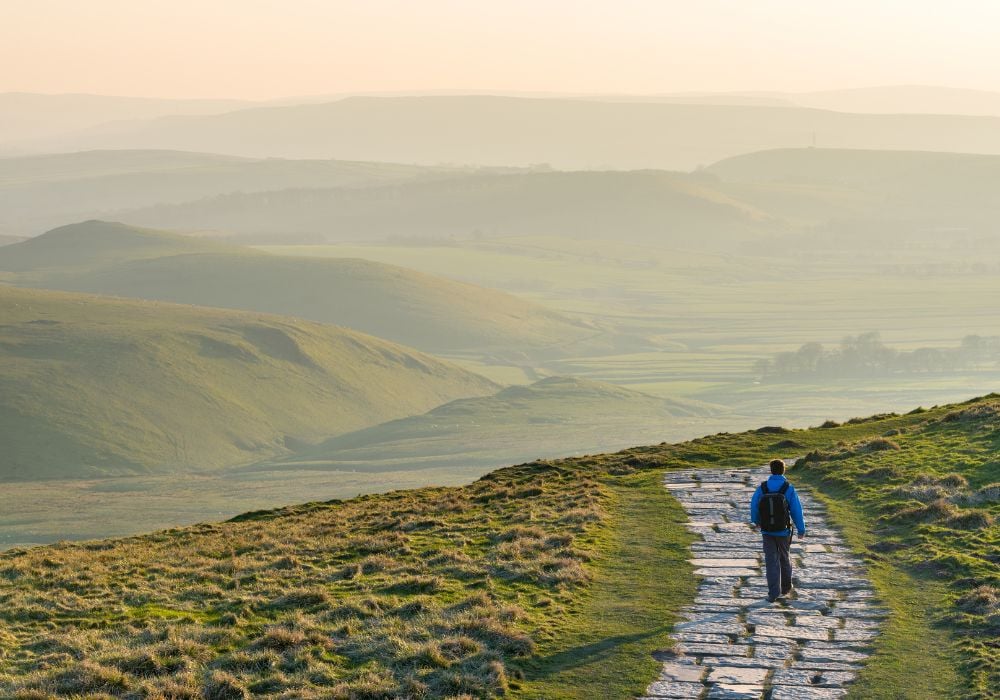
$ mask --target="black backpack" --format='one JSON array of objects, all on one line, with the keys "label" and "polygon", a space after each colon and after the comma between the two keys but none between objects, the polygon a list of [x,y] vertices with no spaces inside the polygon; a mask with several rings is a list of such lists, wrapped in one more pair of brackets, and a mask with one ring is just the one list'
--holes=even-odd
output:
[{"label": "black backpack", "polygon": [[761,485],[762,495],[759,503],[760,529],[765,532],[777,532],[790,529],[791,525],[790,508],[785,495],[790,485],[787,479],[778,491],[769,491],[766,480]]}]

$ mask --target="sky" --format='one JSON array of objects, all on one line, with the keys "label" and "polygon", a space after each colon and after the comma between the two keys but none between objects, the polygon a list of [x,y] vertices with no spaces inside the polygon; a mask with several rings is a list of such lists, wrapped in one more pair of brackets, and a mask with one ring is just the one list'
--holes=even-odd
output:
[{"label": "sky", "polygon": [[989,0],[550,0],[0,0],[0,91],[77,92],[139,96],[261,99],[360,92],[459,90],[527,92],[649,94],[694,91],[808,91],[897,84],[939,85],[1000,91],[999,1]]}]

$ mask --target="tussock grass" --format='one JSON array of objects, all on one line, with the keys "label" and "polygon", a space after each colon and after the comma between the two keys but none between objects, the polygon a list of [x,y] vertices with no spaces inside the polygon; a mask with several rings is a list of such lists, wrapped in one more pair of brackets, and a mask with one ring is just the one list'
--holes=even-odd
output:
[{"label": "tussock grass", "polygon": [[609,526],[605,510],[610,476],[597,464],[586,476],[571,464],[537,462],[496,472],[466,487],[425,489],[249,514],[225,523],[202,525],[114,541],[59,545],[7,553],[0,557],[0,581],[4,582],[0,615],[0,694],[7,696],[68,696],[241,698],[260,696],[309,698],[486,697],[511,693],[521,678],[516,661],[536,652],[539,635],[568,613],[565,605],[589,580],[595,533]]},{"label": "tussock grass", "polygon": [[[1000,640],[994,594],[1000,585],[1000,535],[997,481],[1000,469],[995,457],[1000,446],[1000,425],[997,399],[992,396],[962,404],[911,414],[917,420],[906,426],[894,426],[893,448],[877,450],[864,449],[880,437],[831,450],[810,453],[797,471],[831,498],[850,504],[855,519],[864,518],[870,531],[857,533],[855,541],[864,542],[871,563],[898,572],[892,586],[898,587],[911,576],[934,595],[920,610],[912,611],[940,630],[922,634],[940,637],[947,628],[963,674],[971,684],[961,695],[990,698],[1000,684]],[[903,655],[902,646],[886,647],[882,660],[876,655],[874,679],[889,666],[888,654]],[[922,675],[917,669],[907,682],[917,689]]]}]

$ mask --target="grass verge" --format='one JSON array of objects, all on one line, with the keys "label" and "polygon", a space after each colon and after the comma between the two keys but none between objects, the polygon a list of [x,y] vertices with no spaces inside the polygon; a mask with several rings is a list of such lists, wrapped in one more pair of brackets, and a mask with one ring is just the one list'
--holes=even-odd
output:
[{"label": "grass verge", "polygon": [[655,677],[658,665],[651,652],[673,645],[668,635],[679,609],[694,598],[697,581],[688,562],[691,537],[683,527],[686,517],[680,504],[662,487],[660,471],[642,472],[614,482],[610,487],[610,515],[612,526],[600,543],[594,566],[594,580],[571,619],[558,630],[557,636],[523,667],[526,680],[515,697],[560,700],[574,698],[625,698],[641,694],[649,681]]},{"label": "grass verge", "polygon": [[[869,575],[881,600],[890,611],[890,615],[875,644],[874,651],[848,695],[848,700],[895,700],[933,698],[959,698],[968,694],[967,680],[959,672],[961,659],[948,632],[932,620],[940,614],[941,602],[946,599],[947,587],[932,577],[905,570],[868,555],[866,561]],[[817,487],[818,497],[826,503],[831,520],[842,530],[845,540],[852,549],[862,553],[870,552],[877,540],[874,523],[847,499],[849,495],[842,490],[824,489],[822,482],[800,475],[800,481]]]}]

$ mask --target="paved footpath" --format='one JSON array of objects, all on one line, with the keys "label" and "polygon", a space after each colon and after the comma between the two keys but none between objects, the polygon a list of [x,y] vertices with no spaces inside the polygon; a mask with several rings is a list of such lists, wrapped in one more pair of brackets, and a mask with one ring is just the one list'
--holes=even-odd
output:
[{"label": "paved footpath", "polygon": [[827,526],[823,507],[803,487],[797,487],[804,510],[808,536],[791,544],[794,592],[773,604],[767,602],[760,535],[749,526],[749,502],[756,486],[771,473],[767,467],[754,469],[673,471],[666,474],[665,485],[684,506],[689,516],[688,528],[703,538],[692,546],[696,573],[702,577],[695,602],[685,610],[672,635],[678,644],[670,658],[664,658],[660,678],[649,686],[643,699],[670,698],[782,700],[821,700],[843,697],[867,656],[886,612],[874,603],[874,594],[861,563],[843,543],[838,533]]}]

